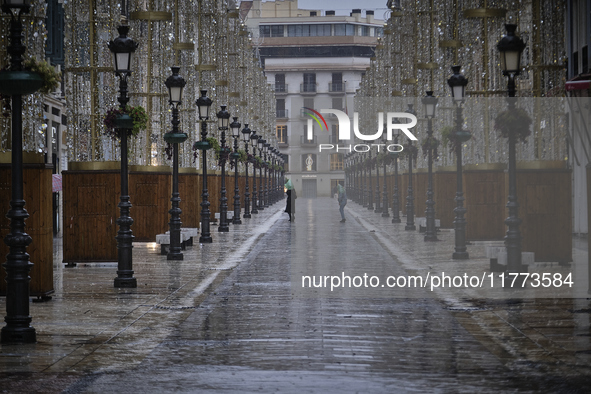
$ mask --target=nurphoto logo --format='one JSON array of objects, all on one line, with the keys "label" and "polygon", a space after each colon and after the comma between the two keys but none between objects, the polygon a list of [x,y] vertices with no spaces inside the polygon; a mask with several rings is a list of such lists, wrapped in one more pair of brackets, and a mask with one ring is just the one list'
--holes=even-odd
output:
[{"label": "nurphoto logo", "polygon": [[[384,122],[384,112],[378,112],[377,132],[373,134],[364,134],[359,129],[359,116],[357,112],[354,112],[353,119],[353,131],[356,138],[363,141],[375,141],[375,143],[355,144],[342,145],[333,143],[329,144],[319,144],[319,152],[328,150],[345,151],[366,152],[375,147],[379,153],[381,148],[385,148],[388,152],[402,152],[403,146],[397,143],[388,144],[379,142],[383,135],[385,129],[387,142],[393,140],[394,131],[399,131],[403,133],[411,140],[416,141],[417,139],[410,130],[417,124],[417,119],[415,115],[407,112],[386,112],[386,122]],[[341,110],[331,109],[320,109],[320,112],[308,107],[302,107],[310,117],[307,122],[306,140],[312,140],[314,136],[313,125],[313,119],[317,123],[321,130],[328,130],[328,126],[326,121],[322,114],[332,114],[337,117],[338,125],[338,141],[344,141],[351,140],[351,120],[347,114]]]}]

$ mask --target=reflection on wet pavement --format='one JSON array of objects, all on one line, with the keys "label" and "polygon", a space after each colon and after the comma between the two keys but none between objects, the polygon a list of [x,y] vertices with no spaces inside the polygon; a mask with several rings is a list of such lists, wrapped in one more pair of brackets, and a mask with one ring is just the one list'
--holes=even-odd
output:
[{"label": "reflection on wet pavement", "polygon": [[[442,229],[437,243],[423,243],[421,233],[401,230],[386,219],[352,203],[347,206],[348,221],[341,224],[337,206],[333,199],[298,199],[296,223],[289,223],[280,202],[246,225],[233,227],[229,233],[215,235],[214,243],[187,250],[183,262],[170,262],[148,243],[135,245],[134,260],[138,290],[111,290],[114,267],[101,265],[55,268],[62,284],[52,302],[32,305],[31,313],[40,341],[34,345],[0,347],[0,383],[14,392],[44,386],[48,392],[217,392],[348,393],[361,392],[585,392],[591,376],[590,300],[565,298],[517,300],[471,299],[457,293],[443,292],[422,298],[391,297],[387,292],[369,292],[353,289],[334,294],[324,289],[299,287],[302,274],[364,273],[399,275],[420,272],[438,263],[452,272],[453,233]],[[471,260],[461,264],[487,264],[481,244],[470,248]]]}]

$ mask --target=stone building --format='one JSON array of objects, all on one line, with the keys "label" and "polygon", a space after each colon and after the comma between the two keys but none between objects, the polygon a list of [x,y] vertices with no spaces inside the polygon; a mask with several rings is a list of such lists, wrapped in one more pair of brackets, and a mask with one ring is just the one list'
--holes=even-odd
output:
[{"label": "stone building", "polygon": [[[289,156],[288,176],[292,178],[297,191],[304,197],[329,196],[338,182],[344,182],[343,157],[347,150],[335,152],[320,151],[321,144],[338,145],[338,125],[334,116],[324,115],[325,123],[311,110],[336,109],[351,114],[354,110],[353,98],[383,32],[382,20],[375,20],[374,11],[368,10],[362,15],[362,9],[353,9],[349,16],[339,16],[333,11],[309,10],[299,9],[297,0],[268,2],[246,1],[241,2],[242,13],[247,13],[246,23],[252,35],[252,41],[261,60],[269,83],[274,87],[276,98],[276,134],[281,152]],[[308,132],[310,125],[313,129],[311,137]]]}]

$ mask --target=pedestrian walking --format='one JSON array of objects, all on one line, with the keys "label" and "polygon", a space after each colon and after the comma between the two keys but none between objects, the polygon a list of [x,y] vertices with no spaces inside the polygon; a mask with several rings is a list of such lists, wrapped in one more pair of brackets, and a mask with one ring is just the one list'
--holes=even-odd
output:
[{"label": "pedestrian walking", "polygon": [[292,183],[290,179],[288,179],[284,187],[285,192],[287,196],[287,199],[285,212],[289,214],[289,221],[291,222],[295,220],[295,199],[297,199],[297,195]]},{"label": "pedestrian walking", "polygon": [[344,186],[339,183],[337,187],[338,191],[338,196],[339,210],[342,218],[340,222],[343,223],[346,221],[344,213],[344,208],[347,203],[347,199],[346,192]]}]

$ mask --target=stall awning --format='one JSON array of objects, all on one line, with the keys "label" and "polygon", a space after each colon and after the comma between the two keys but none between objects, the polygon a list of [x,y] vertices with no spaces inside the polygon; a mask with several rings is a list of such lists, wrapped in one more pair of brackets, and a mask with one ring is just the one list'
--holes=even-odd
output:
[{"label": "stall awning", "polygon": [[589,80],[578,80],[576,81],[570,81],[566,82],[565,86],[565,90],[567,91],[582,90],[589,89],[591,86],[591,81]]}]

